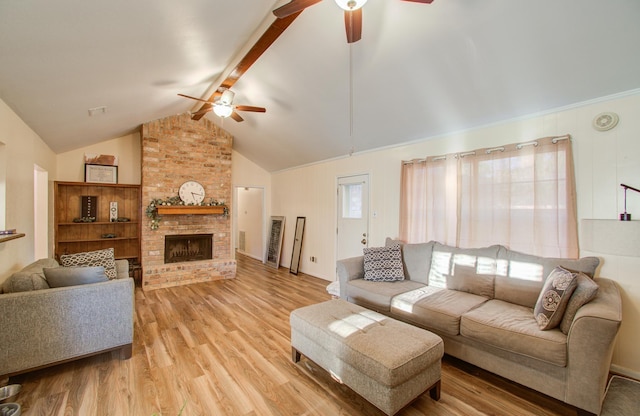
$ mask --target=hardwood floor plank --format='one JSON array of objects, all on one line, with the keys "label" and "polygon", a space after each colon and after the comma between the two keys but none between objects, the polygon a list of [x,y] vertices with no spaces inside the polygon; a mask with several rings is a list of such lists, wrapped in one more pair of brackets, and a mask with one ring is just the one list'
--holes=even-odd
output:
[{"label": "hardwood floor plank", "polygon": [[[237,278],[145,292],[136,287],[135,302],[133,356],[128,360],[121,360],[118,352],[112,352],[13,377],[8,382],[23,384],[22,390],[15,398],[26,416],[85,416],[153,415],[176,416],[182,409],[182,416],[202,415],[239,416],[339,415],[382,416],[382,412],[347,387],[334,381],[328,373],[303,356],[299,363],[292,363],[291,356],[289,316],[291,310],[330,299],[325,289],[329,282],[302,274],[292,275],[284,268],[276,270],[250,258],[238,255]],[[445,355],[442,365],[442,398],[436,402],[426,393],[399,412],[399,416],[450,416],[527,415],[576,416],[576,410],[555,400]]]}]

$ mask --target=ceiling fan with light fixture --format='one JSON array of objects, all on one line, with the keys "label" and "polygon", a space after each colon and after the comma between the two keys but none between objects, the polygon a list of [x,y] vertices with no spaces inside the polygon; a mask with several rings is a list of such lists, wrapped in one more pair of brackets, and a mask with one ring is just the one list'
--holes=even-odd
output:
[{"label": "ceiling fan with light fixture", "polygon": [[207,112],[212,111],[218,116],[222,118],[230,117],[236,121],[241,123],[244,119],[236,111],[257,112],[265,113],[266,109],[262,107],[249,106],[245,105],[234,105],[233,101],[235,93],[228,89],[224,89],[223,91],[215,101],[210,101],[182,94],[178,94],[179,96],[206,103],[209,104],[204,106],[194,114],[203,115]]},{"label": "ceiling fan with light fixture", "polygon": [[[344,10],[344,16],[347,39],[347,43],[354,43],[361,39],[362,25],[362,7],[368,0],[335,0],[338,5]],[[291,0],[290,2],[272,11],[274,15],[280,19],[301,11],[323,0]],[[434,0],[401,0],[403,1],[430,4]]]}]

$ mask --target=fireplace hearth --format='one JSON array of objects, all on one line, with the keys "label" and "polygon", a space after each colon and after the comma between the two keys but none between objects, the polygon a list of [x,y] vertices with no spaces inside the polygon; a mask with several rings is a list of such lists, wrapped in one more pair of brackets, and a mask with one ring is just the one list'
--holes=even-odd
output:
[{"label": "fireplace hearth", "polygon": [[165,253],[164,258],[165,264],[170,263],[175,263],[195,261],[208,260],[213,259],[213,234],[183,234],[179,235],[165,235]]}]

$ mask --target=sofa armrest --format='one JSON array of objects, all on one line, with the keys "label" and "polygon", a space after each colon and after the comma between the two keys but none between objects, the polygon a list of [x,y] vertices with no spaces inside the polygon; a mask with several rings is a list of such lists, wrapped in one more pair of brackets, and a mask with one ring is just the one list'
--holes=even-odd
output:
[{"label": "sofa armrest", "polygon": [[338,279],[340,283],[340,298],[346,299],[347,282],[351,280],[362,278],[364,277],[364,256],[359,256],[357,257],[348,258],[337,261],[337,269]]},{"label": "sofa armrest", "polygon": [[116,267],[117,279],[124,279],[129,278],[129,261],[120,259],[121,260],[115,260]]},{"label": "sofa armrest", "polygon": [[0,375],[14,374],[111,349],[127,346],[133,342],[134,284],[133,278],[127,279],[116,279],[106,282],[0,295],[0,315],[2,322],[0,329]]},{"label": "sofa armrest", "polygon": [[600,278],[594,280],[600,285],[596,298],[579,309],[569,331],[567,341],[568,359],[566,395],[565,402],[572,404],[580,403],[580,408],[599,415],[603,399],[612,358],[615,341],[622,319],[622,310],[621,297],[615,282],[609,279]]}]

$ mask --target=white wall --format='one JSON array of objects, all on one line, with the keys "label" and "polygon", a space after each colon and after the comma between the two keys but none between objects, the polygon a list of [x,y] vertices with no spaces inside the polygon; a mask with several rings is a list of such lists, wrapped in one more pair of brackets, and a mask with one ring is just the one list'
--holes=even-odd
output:
[{"label": "white wall", "polygon": [[[16,228],[18,232],[25,233],[25,237],[5,242],[0,244],[0,283],[4,281],[9,275],[34,261],[34,169],[36,165],[48,172],[50,180],[55,179],[56,171],[55,154],[41,139],[38,135],[25,124],[4,102],[0,99],[0,142],[4,143],[3,151],[5,155],[3,164],[0,168],[5,171],[6,182],[4,195],[0,196],[0,202],[5,208],[5,228]],[[49,185],[49,201],[48,206],[41,207],[49,212],[49,224],[53,224],[52,211],[53,204],[52,185]],[[49,250],[53,252],[52,231],[51,226]]]},{"label": "white wall", "polygon": [[245,247],[241,248],[239,242],[236,240],[236,246],[238,250],[249,256],[262,261],[264,257],[263,233],[264,225],[264,189],[253,187],[237,187],[236,190],[237,201],[236,220],[237,226],[235,235],[239,239],[239,233],[244,231],[245,239]]},{"label": "white wall", "polygon": [[56,181],[84,182],[84,159],[85,153],[90,154],[104,154],[118,156],[118,183],[123,184],[141,184],[141,148],[140,133],[136,132],[131,134],[66,152],[57,155],[57,167],[58,173]]},{"label": "white wall", "polygon": [[[640,188],[640,90],[542,115],[534,116],[373,152],[369,152],[309,166],[273,173],[272,178],[272,215],[285,215],[287,225],[295,224],[296,216],[306,216],[305,243],[305,257],[301,262],[300,271],[331,281],[335,279],[336,177],[344,175],[370,173],[370,213],[377,211],[377,217],[370,216],[370,246],[382,245],[386,236],[397,237],[399,228],[399,190],[401,161],[431,155],[436,155],[523,141],[553,135],[572,134],[573,140],[579,218],[616,218],[623,209],[620,182]],[[640,280],[636,273],[640,268],[640,257],[617,257],[600,253],[582,253],[601,257],[604,261],[600,275],[616,280],[621,288],[623,299],[623,323],[614,357],[615,369],[640,376],[640,355],[636,346],[640,343],[640,331],[635,330],[640,319]],[[608,132],[598,132],[591,127],[594,116],[603,111],[613,111],[620,115],[619,126]],[[289,264],[294,230],[292,226],[286,227],[282,255],[282,264]],[[640,220],[640,194],[628,194],[627,210]],[[308,256],[318,257],[318,263],[310,263]]]},{"label": "white wall", "polygon": [[[261,248],[266,246],[266,236],[268,224],[267,220],[271,214],[271,201],[272,197],[271,192],[271,174],[254,163],[236,151],[232,151],[232,185],[234,189],[255,188],[260,188],[264,190],[264,209],[262,221],[262,229],[255,230],[253,229],[248,232],[255,237],[258,233],[262,241]],[[236,208],[239,202],[235,199],[232,203],[231,212],[235,212],[233,227],[232,247],[237,247],[237,235],[239,227],[240,214]],[[249,255],[257,254],[256,258],[263,259],[265,253],[258,253],[258,248]],[[240,224],[240,226],[246,228],[247,224]],[[234,198],[238,196],[234,191]]]}]

